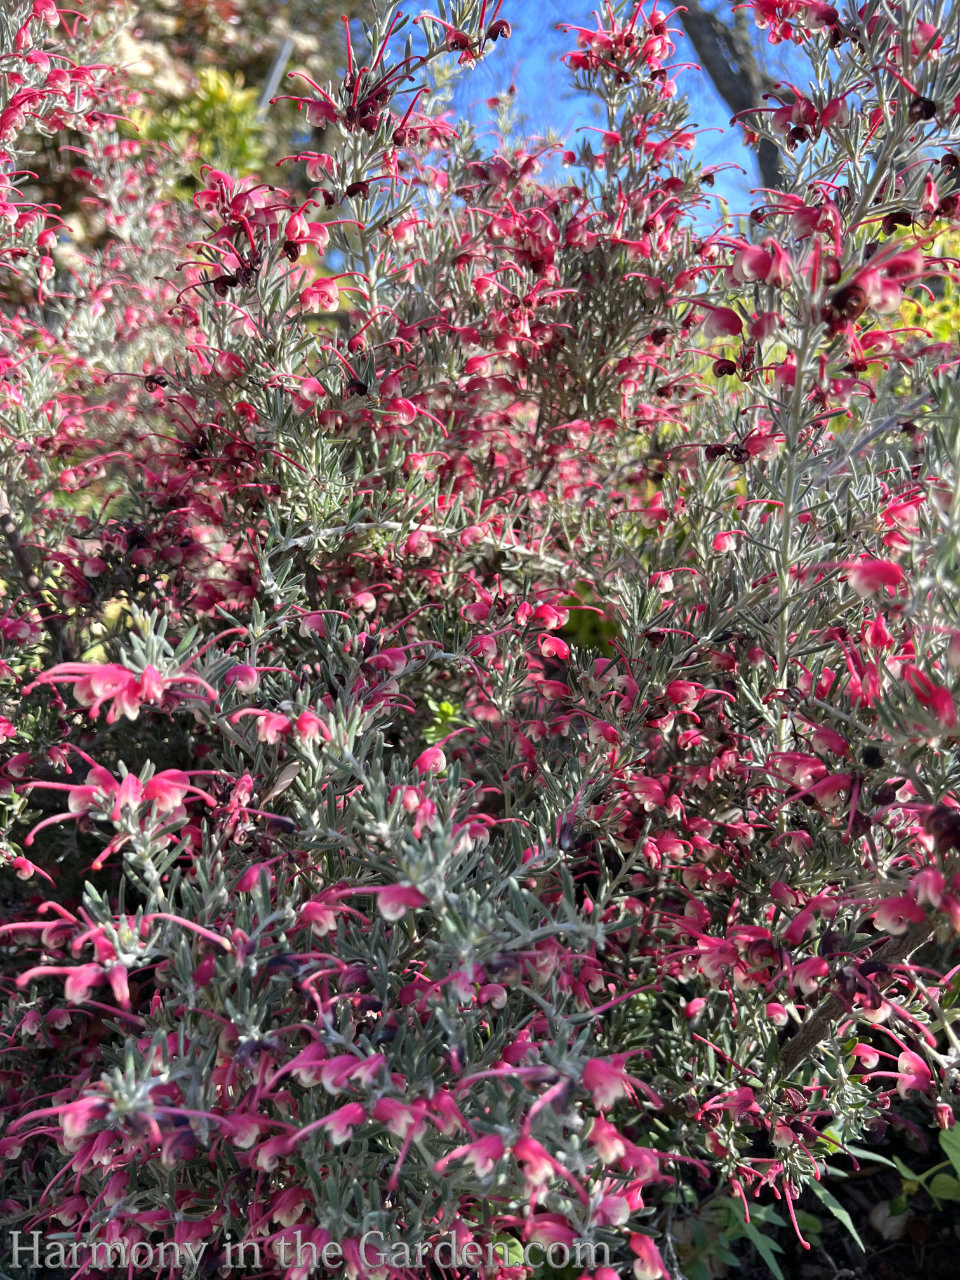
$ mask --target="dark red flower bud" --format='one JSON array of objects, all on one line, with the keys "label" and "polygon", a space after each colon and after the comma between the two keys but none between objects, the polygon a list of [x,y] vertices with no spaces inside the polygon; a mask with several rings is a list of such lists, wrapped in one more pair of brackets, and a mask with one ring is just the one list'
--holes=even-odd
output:
[{"label": "dark red flower bud", "polygon": [[855,320],[861,316],[866,309],[867,305],[866,295],[862,287],[856,284],[852,283],[836,293],[830,301],[833,308],[838,316],[845,320]]},{"label": "dark red flower bud", "polygon": [[911,102],[908,109],[908,116],[911,122],[923,122],[931,120],[936,116],[938,108],[933,100],[923,97],[916,97]]},{"label": "dark red flower bud", "polygon": [[938,854],[960,849],[960,811],[945,805],[935,805],[925,818],[923,823],[924,829],[934,838],[935,848]]},{"label": "dark red flower bud", "polygon": [[910,226],[912,221],[912,216],[908,211],[901,209],[888,214],[883,219],[881,224],[884,235],[890,235],[898,227],[903,227]]},{"label": "dark red flower bud", "polygon": [[833,255],[829,255],[823,259],[822,268],[822,277],[825,285],[831,286],[837,283],[841,277],[842,273],[842,266],[839,259]]}]

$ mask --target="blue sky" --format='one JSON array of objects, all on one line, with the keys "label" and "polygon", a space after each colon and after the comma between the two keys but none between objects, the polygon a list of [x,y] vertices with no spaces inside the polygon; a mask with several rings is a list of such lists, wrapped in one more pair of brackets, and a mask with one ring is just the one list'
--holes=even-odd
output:
[{"label": "blue sky", "polygon": [[[548,127],[569,138],[579,126],[593,123],[584,97],[571,91],[568,72],[559,58],[574,46],[575,37],[555,30],[559,21],[595,28],[594,6],[584,0],[512,0],[503,8],[513,27],[512,39],[497,44],[480,65],[463,75],[456,96],[457,107],[476,119],[484,118],[484,100],[509,86],[512,78],[517,87],[519,107],[526,119],[528,133],[540,133]],[[749,197],[750,188],[760,184],[753,153],[742,146],[738,131],[729,129],[729,110],[718,96],[706,74],[691,69],[678,73],[678,88],[689,99],[692,122],[715,131],[700,134],[695,157],[703,166],[734,162],[747,171],[742,175],[731,169],[718,176],[715,190],[729,200],[732,213],[747,212],[756,202]],[[673,37],[678,49],[672,61],[678,63],[695,61],[694,51],[681,31]],[[679,27],[679,18],[673,18],[669,25]]]}]

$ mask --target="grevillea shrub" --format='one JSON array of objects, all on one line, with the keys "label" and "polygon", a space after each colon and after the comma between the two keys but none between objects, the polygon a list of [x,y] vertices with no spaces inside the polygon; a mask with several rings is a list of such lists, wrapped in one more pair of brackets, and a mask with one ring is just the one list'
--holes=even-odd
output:
[{"label": "grevillea shrub", "polygon": [[[639,1280],[707,1276],[701,1206],[739,1205],[742,1228],[777,1263],[760,1225],[822,1185],[829,1170],[891,1128],[956,1162],[960,806],[956,703],[960,646],[957,347],[924,331],[923,310],[949,287],[943,236],[960,222],[960,77],[956,25],[946,4],[757,3],[755,19],[808,70],[741,124],[781,145],[786,188],[761,192],[743,226],[717,219],[710,173],[695,167],[670,17],[650,8],[608,4],[591,28],[568,25],[572,81],[601,111],[572,149],[511,142],[507,101],[493,106],[496,145],[431,105],[434,65],[469,67],[511,34],[506,9],[460,0],[435,17],[380,13],[338,85],[286,82],[322,142],[261,182],[206,169],[191,208],[169,199],[171,160],[115,132],[133,103],[77,16],[38,0],[0,15],[2,190],[4,539],[2,636],[4,871],[0,1206],[5,1224],[46,1242],[188,1243],[204,1254],[197,1274],[230,1273],[228,1242],[260,1245],[259,1275],[304,1280],[292,1246],[338,1241],[349,1277],[418,1274],[404,1250],[455,1232],[460,1245],[594,1242]],[[83,250],[58,237],[56,211],[30,203],[30,152],[57,144],[100,232]]]}]

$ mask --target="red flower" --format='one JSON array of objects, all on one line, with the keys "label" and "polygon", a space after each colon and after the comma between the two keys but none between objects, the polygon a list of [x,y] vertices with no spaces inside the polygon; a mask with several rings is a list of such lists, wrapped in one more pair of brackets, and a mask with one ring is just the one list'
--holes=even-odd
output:
[{"label": "red flower", "polygon": [[859,561],[851,562],[848,580],[855,591],[862,597],[872,596],[883,589],[893,594],[905,581],[902,568],[893,561],[865,558]]}]

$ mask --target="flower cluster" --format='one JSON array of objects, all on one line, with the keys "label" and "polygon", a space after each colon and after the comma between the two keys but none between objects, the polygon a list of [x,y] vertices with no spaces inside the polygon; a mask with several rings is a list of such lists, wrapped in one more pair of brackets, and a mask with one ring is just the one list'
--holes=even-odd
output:
[{"label": "flower cluster", "polygon": [[[287,186],[204,169],[191,203],[170,201],[169,158],[115,132],[126,90],[51,0],[0,17],[0,79],[9,91],[0,136],[12,165],[0,206],[0,446],[3,450],[0,793],[13,898],[1,928],[1,1204],[9,1217],[108,1241],[203,1242],[215,1269],[231,1240],[259,1244],[270,1280],[307,1280],[292,1245],[340,1240],[351,1280],[368,1275],[361,1238],[602,1244],[640,1280],[706,1272],[678,1224],[710,1197],[794,1207],[848,1146],[907,1129],[920,1142],[955,1123],[960,1048],[945,1010],[954,998],[960,913],[960,767],[957,750],[960,349],[928,335],[923,307],[957,268],[935,245],[960,219],[960,53],[955,30],[926,23],[922,0],[838,10],[816,4],[753,5],[759,26],[809,56],[812,84],[783,91],[753,122],[782,149],[785,180],[736,227],[711,211],[712,172],[699,168],[671,60],[681,37],[653,4],[607,2],[592,27],[564,23],[576,88],[602,102],[606,124],[575,144],[516,143],[507,96],[495,103],[493,147],[429,104],[435,65],[471,65],[511,33],[499,3],[459,0],[438,17],[378,16],[340,82],[295,98],[324,145],[289,157]],[[72,245],[18,168],[36,135],[70,131],[73,177],[103,217],[103,245]]]}]

